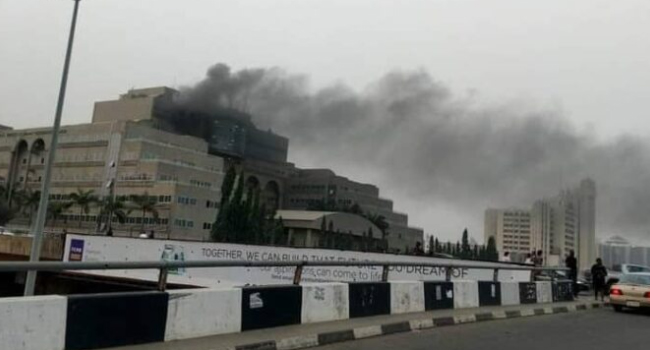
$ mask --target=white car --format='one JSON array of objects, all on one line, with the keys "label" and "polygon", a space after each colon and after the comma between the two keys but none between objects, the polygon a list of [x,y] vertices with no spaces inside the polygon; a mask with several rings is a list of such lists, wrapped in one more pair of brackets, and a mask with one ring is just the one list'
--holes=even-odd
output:
[{"label": "white car", "polygon": [[10,232],[5,228],[6,227],[0,226],[0,234],[3,235],[14,236],[15,234],[11,232]]}]

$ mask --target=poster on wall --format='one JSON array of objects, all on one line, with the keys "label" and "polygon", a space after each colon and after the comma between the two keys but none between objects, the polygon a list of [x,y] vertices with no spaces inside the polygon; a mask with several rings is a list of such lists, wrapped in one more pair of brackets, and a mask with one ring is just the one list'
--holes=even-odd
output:
[{"label": "poster on wall", "polygon": [[[68,261],[102,262],[109,261],[188,261],[205,260],[238,261],[380,261],[436,264],[453,264],[459,267],[451,269],[452,280],[470,280],[489,281],[493,280],[493,270],[462,267],[469,265],[480,265],[488,267],[499,267],[499,281],[530,282],[530,271],[508,270],[509,264],[425,257],[306,248],[290,248],[220,243],[161,240],[67,234],[64,259]],[[208,287],[256,285],[291,284],[296,267],[286,266],[276,267],[227,267],[205,268],[181,268],[170,270],[168,282]],[[307,266],[303,269],[302,282],[363,282],[382,281],[382,266],[327,267]],[[389,271],[389,280],[406,280],[439,281],[445,280],[446,272],[445,267],[413,266],[392,266]],[[154,281],[158,279],[158,270],[145,269],[143,270],[96,270],[83,272],[94,274]]]}]

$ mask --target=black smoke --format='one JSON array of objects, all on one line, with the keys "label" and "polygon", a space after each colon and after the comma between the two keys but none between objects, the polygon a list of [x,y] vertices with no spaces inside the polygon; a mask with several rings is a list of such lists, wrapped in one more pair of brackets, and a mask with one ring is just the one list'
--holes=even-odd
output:
[{"label": "black smoke", "polygon": [[[588,132],[579,132],[559,111],[526,109],[514,104],[481,108],[471,97],[459,97],[423,70],[389,72],[360,92],[343,85],[335,85],[315,90],[310,89],[307,77],[288,73],[278,68],[261,68],[232,71],[227,65],[217,64],[209,69],[205,78],[193,86],[180,89],[183,103],[207,111],[214,108],[232,108],[249,112],[258,126],[271,129],[290,138],[291,160],[333,168],[338,173],[363,181],[359,176],[370,175],[383,190],[390,189],[399,210],[400,203],[418,203],[410,206],[441,206],[463,213],[476,238],[482,236],[483,210],[487,207],[531,206],[534,199],[556,195],[562,187],[577,186],[582,178],[590,177],[596,181],[598,193],[597,208],[597,234],[603,236],[614,234],[645,237],[650,230],[650,145],[645,139],[624,135],[610,141],[601,141]],[[428,232],[456,239],[464,227],[452,232],[436,232],[443,217],[425,218],[410,212]]]}]

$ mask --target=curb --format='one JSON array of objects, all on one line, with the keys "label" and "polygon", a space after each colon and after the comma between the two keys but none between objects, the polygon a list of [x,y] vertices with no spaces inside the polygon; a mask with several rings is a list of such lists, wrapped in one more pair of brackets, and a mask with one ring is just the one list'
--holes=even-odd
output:
[{"label": "curb", "polygon": [[451,326],[464,324],[516,318],[575,312],[601,308],[603,304],[599,302],[589,302],[575,305],[548,307],[541,307],[532,309],[486,312],[480,312],[473,314],[429,318],[350,329],[333,332],[316,334],[253,343],[227,348],[231,350],[293,350],[328,345],[348,341],[408,332],[414,332],[427,329]]}]

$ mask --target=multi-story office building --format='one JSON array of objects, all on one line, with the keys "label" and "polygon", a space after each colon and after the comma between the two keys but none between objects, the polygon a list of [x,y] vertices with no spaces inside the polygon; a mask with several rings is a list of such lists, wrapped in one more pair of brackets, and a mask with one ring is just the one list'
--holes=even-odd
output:
[{"label": "multi-story office building", "polygon": [[646,246],[634,245],[624,238],[619,236],[614,236],[605,241],[600,243],[598,247],[599,255],[603,260],[604,265],[610,268],[612,268],[617,265],[626,264],[633,264],[646,266],[650,266],[650,247]]},{"label": "multi-story office building", "polygon": [[[116,221],[112,225],[116,234],[136,234],[143,230],[154,230],[157,236],[185,239],[206,239],[215,216],[220,195],[220,186],[223,176],[223,159],[209,154],[207,143],[201,139],[169,133],[130,121],[112,121],[61,127],[58,147],[52,175],[51,201],[68,200],[71,193],[81,190],[91,190],[96,195],[103,198],[110,196],[130,198],[135,195],[147,194],[156,201],[157,221],[150,212],[144,214],[133,207],[123,225]],[[14,193],[18,190],[36,191],[40,190],[45,161],[51,137],[51,128],[12,130],[0,133],[0,181]],[[99,222],[99,207],[95,206],[86,214],[73,207],[59,218],[60,224],[65,221],[68,226],[83,231],[95,231]]]},{"label": "multi-story office building", "polygon": [[486,242],[490,236],[494,237],[497,248],[500,252],[508,252],[512,254],[514,259],[520,260],[525,254],[530,252],[533,246],[532,244],[533,238],[531,234],[531,214],[529,210],[512,208],[510,209],[488,209],[485,213],[485,225],[484,230],[486,237]]},{"label": "multi-story office building", "polygon": [[[261,191],[261,199],[269,209],[306,209],[310,200],[333,200],[341,206],[359,204],[365,212],[382,215],[390,225],[389,246],[395,250],[412,249],[417,241],[422,241],[422,230],[408,226],[407,215],[393,211],[393,202],[379,197],[379,189],[373,185],[363,184],[338,176],[329,170],[302,170],[287,162],[288,139],[270,132],[257,129],[248,114],[226,109],[206,113],[177,102],[178,91],[165,87],[130,90],[115,100],[95,102],[92,123],[62,127],[53,176],[52,200],[67,200],[69,194],[78,190],[91,190],[100,197],[113,196],[125,198],[146,193],[157,201],[158,221],[137,211],[130,212],[126,225],[114,224],[115,234],[137,233],[141,230],[155,230],[158,236],[186,239],[207,239],[217,212],[224,169],[231,166],[244,173],[246,184]],[[38,190],[51,136],[50,128],[19,130],[0,128],[0,182],[14,189]],[[82,230],[93,231],[98,220],[98,207],[86,215],[73,207],[61,217],[60,221],[79,223]]]},{"label": "multi-story office building", "polygon": [[342,176],[337,175],[329,169],[295,169],[287,180],[283,207],[289,209],[304,210],[318,203],[332,204],[339,208],[350,207],[356,204],[360,206],[364,213],[384,216],[389,226],[387,239],[389,247],[392,251],[411,249],[415,246],[416,242],[423,242],[423,230],[408,226],[408,215],[393,211],[393,201],[380,197],[378,186],[356,182]]},{"label": "multi-story office building", "polygon": [[[590,267],[595,259],[595,185],[592,179],[584,179],[577,189],[563,191],[556,197],[536,201],[530,209],[502,210],[488,209],[485,214],[485,229],[484,233],[486,241],[490,236],[496,237],[497,249],[502,252],[507,251],[515,253],[527,252],[542,250],[544,259],[548,265],[561,265],[565,256],[573,249],[578,257],[580,269]],[[507,217],[506,213],[516,213],[527,218],[523,223],[529,225],[521,227],[512,226],[520,222]],[[513,236],[513,228],[528,233]],[[511,226],[506,226],[501,223],[507,223]]]}]

